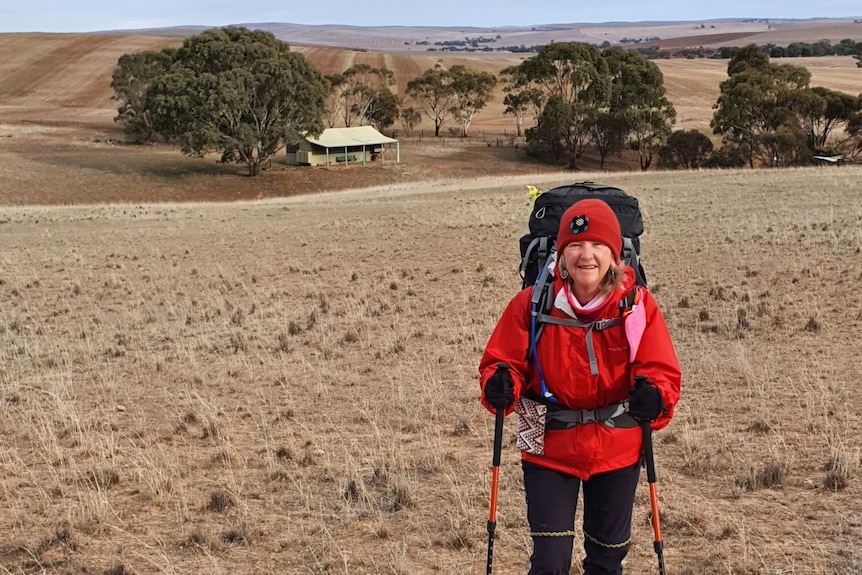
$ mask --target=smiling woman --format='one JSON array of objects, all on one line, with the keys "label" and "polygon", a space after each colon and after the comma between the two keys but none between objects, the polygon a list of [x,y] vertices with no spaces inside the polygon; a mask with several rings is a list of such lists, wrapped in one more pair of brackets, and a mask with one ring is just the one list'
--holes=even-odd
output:
[{"label": "smiling woman", "polygon": [[680,395],[681,372],[663,315],[648,290],[636,284],[634,270],[620,260],[623,241],[617,216],[605,200],[591,198],[578,201],[563,213],[556,238],[557,258],[550,297],[554,303],[547,313],[538,313],[542,323],[541,340],[536,327],[536,289],[524,288],[509,302],[488,341],[479,364],[482,405],[499,415],[515,412],[519,415],[519,436],[528,520],[533,541],[530,574],[563,574],[571,570],[579,492],[583,484],[584,573],[620,573],[631,542],[633,505],[643,447],[641,428],[661,429],[669,423]]}]

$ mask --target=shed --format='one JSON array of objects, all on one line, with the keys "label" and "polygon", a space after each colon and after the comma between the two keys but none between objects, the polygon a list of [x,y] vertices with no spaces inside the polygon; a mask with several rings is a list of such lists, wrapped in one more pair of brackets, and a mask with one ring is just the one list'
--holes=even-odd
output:
[{"label": "shed", "polygon": [[295,146],[287,148],[286,163],[290,165],[324,166],[329,167],[332,163],[347,165],[354,163],[365,164],[370,161],[384,161],[387,146],[395,145],[395,161],[400,163],[400,145],[398,140],[385,136],[371,126],[355,126],[357,127],[334,128],[325,129],[318,137],[306,137]]},{"label": "shed", "polygon": [[837,166],[841,166],[845,159],[843,155],[829,156],[824,156],[814,155],[813,159],[822,164],[830,163]]}]

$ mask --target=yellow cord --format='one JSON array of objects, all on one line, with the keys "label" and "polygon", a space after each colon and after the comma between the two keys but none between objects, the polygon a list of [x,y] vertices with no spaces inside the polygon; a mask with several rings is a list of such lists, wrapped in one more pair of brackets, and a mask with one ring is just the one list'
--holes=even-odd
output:
[{"label": "yellow cord", "polygon": [[[604,548],[613,549],[619,549],[627,546],[630,544],[631,538],[622,543],[616,544],[607,544],[600,541],[586,533],[584,535],[586,539],[595,544]],[[554,532],[531,532],[530,537],[572,537],[576,536],[576,532],[571,530],[570,531]]]}]

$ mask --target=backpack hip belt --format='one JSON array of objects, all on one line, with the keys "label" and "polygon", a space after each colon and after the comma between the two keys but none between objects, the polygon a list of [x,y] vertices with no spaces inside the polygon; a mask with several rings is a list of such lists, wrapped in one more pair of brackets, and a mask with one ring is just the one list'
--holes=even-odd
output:
[{"label": "backpack hip belt", "polygon": [[562,430],[571,428],[578,425],[593,423],[601,423],[609,427],[622,428],[638,427],[638,422],[628,414],[628,400],[593,409],[549,409],[546,418],[546,430]]}]

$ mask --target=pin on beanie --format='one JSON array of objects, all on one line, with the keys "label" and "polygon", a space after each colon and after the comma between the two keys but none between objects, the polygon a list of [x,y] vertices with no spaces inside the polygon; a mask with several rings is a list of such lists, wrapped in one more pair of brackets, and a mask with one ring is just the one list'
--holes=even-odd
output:
[{"label": "pin on beanie", "polygon": [[621,232],[619,222],[614,212],[607,203],[599,199],[585,199],[577,202],[567,209],[562,216],[556,242],[558,254],[562,252],[569,243],[598,241],[610,248],[615,262],[619,262],[622,245]]}]

